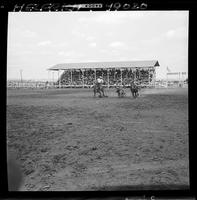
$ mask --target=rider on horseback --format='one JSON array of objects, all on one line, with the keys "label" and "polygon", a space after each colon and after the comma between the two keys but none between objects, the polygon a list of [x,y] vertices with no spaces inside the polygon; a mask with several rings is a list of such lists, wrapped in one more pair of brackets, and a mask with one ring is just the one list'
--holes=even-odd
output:
[{"label": "rider on horseback", "polygon": [[99,76],[95,82],[94,87],[93,85],[94,91],[94,95],[95,97],[97,92],[98,93],[101,95],[98,97],[103,97],[101,96],[106,97],[107,97],[104,93],[104,89],[103,85],[104,81],[102,77],[103,76]]},{"label": "rider on horseback", "polygon": [[135,97],[139,96],[139,91],[138,93],[139,88],[137,84],[133,79],[130,84],[130,89],[132,93],[133,97],[137,98]]},{"label": "rider on horseback", "polygon": [[116,85],[116,93],[118,93],[118,97],[124,97],[126,94],[123,88],[125,87],[124,84],[122,86],[120,82],[117,82]]},{"label": "rider on horseback", "polygon": [[101,89],[102,85],[103,85],[104,81],[102,77],[103,76],[99,76],[96,81],[96,83],[99,89]]},{"label": "rider on horseback", "polygon": [[137,89],[137,85],[135,81],[131,81],[131,86],[134,88],[132,89]]}]

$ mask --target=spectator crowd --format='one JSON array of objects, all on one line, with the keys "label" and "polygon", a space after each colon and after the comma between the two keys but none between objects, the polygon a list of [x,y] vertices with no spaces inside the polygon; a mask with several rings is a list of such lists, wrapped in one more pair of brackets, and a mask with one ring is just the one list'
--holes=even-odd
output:
[{"label": "spectator crowd", "polygon": [[62,86],[66,85],[69,86],[89,86],[93,85],[97,77],[102,76],[104,81],[104,85],[108,85],[108,80],[110,86],[116,85],[117,83],[121,83],[125,85],[129,84],[131,80],[136,80],[140,83],[149,83],[149,77],[151,82],[153,78],[153,73],[149,73],[149,71],[144,69],[140,70],[138,69],[134,70],[130,69],[125,69],[121,71],[120,69],[112,69],[108,71],[103,69],[98,70],[97,68],[95,77],[95,70],[90,69],[88,70],[83,70],[85,71],[79,70],[65,70],[64,72],[59,79],[57,84],[59,84],[59,80]]}]

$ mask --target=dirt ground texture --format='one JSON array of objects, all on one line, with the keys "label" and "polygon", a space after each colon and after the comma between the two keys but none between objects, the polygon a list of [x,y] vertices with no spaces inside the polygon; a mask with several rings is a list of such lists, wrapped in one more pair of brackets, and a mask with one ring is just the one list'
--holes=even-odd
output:
[{"label": "dirt ground texture", "polygon": [[94,98],[93,93],[91,89],[76,89],[16,89],[7,91],[7,137],[8,151],[14,151],[17,155],[17,159],[21,165],[24,176],[24,180],[20,191],[71,191],[94,190],[103,189],[113,186],[146,186],[169,185],[173,184],[189,186],[189,155],[188,132],[188,92],[187,88],[168,89],[141,89],[140,96],[136,99],[132,98],[131,93],[127,90],[127,94],[125,98],[118,98],[115,89],[105,89],[109,98]]}]

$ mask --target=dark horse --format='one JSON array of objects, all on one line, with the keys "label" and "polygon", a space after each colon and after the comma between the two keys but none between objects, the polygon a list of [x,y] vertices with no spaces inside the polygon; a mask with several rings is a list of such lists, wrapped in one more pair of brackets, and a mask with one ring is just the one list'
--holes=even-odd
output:
[{"label": "dark horse", "polygon": [[125,97],[126,95],[126,94],[123,88],[117,87],[116,88],[116,93],[118,93],[118,97]]},{"label": "dark horse", "polygon": [[102,97],[107,97],[104,92],[104,88],[101,84],[97,83],[95,83],[93,87],[94,97],[96,97],[96,93],[100,93],[99,94],[100,99]]},{"label": "dark horse", "polygon": [[139,87],[133,82],[131,82],[130,87],[131,92],[133,97],[136,98],[139,96]]}]

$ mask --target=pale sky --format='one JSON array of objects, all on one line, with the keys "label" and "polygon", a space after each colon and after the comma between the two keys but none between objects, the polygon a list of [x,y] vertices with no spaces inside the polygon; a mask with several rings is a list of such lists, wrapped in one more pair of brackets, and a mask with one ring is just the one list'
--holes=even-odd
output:
[{"label": "pale sky", "polygon": [[9,13],[8,22],[8,42],[7,65],[7,79],[20,79],[20,70],[22,70],[23,79],[45,79],[52,78],[52,72],[48,73],[47,69],[57,64],[70,62],[113,61],[158,60],[160,65],[156,71],[156,78],[166,78],[166,66],[173,72],[188,72],[188,25],[189,11],[114,11],[96,12],[92,12],[13,12]]}]

